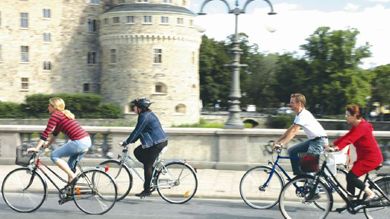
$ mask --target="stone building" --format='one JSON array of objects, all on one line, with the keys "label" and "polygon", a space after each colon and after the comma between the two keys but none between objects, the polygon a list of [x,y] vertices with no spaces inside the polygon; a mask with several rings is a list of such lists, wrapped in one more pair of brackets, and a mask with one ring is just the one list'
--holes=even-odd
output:
[{"label": "stone building", "polygon": [[129,102],[136,97],[149,97],[153,103],[152,108],[160,117],[165,126],[198,122],[200,105],[199,94],[199,66],[198,61],[201,33],[193,24],[195,14],[188,9],[189,0],[0,0],[0,78],[0,101],[22,102],[25,96],[36,93],[54,93],[65,92],[70,93],[91,92],[101,94],[107,102],[119,104],[125,113],[130,115]]}]

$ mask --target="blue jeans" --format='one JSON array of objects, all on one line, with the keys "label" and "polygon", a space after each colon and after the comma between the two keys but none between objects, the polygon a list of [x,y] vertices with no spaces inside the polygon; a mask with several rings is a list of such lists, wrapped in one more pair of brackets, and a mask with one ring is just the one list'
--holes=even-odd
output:
[{"label": "blue jeans", "polygon": [[67,157],[69,156],[68,164],[71,169],[74,170],[76,165],[76,162],[80,161],[82,159],[83,155],[79,156],[82,152],[86,151],[91,145],[91,140],[89,136],[88,136],[78,140],[71,140],[66,143],[62,146],[54,150],[51,154],[51,160],[55,163],[57,162],[56,161],[62,157]]},{"label": "blue jeans", "polygon": [[294,175],[301,175],[302,173],[299,164],[299,158],[298,154],[301,153],[311,153],[320,155],[323,151],[324,150],[324,146],[328,144],[328,139],[326,138],[320,138],[316,139],[313,139],[305,141],[306,142],[299,143],[289,148],[288,147],[288,152],[290,159],[292,167],[292,170]]}]

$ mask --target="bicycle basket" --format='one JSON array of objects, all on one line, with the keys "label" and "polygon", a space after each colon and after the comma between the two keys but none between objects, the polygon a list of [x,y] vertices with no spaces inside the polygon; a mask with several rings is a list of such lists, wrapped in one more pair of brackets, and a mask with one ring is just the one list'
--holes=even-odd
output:
[{"label": "bicycle basket", "polygon": [[16,147],[16,158],[15,163],[16,165],[27,166],[29,165],[32,158],[33,158],[33,154],[28,154],[27,149],[27,147],[22,145],[23,146],[20,146]]},{"label": "bicycle basket", "polygon": [[299,156],[299,161],[300,167],[302,172],[308,173],[313,172],[318,172],[319,170],[319,155],[310,153],[300,153]]}]

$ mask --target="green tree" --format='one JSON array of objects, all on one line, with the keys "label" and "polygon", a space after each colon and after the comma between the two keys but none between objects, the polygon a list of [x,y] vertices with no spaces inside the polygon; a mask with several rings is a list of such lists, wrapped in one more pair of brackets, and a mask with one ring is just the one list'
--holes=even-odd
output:
[{"label": "green tree", "polygon": [[372,96],[371,101],[381,102],[383,106],[384,105],[390,104],[390,94],[388,90],[389,90],[390,84],[390,64],[386,65],[380,66],[373,70],[374,76],[372,83]]},{"label": "green tree", "polygon": [[308,105],[319,104],[323,110],[329,114],[340,113],[343,109],[345,104],[353,102],[359,103],[365,105],[365,97],[370,95],[370,79],[373,77],[366,71],[362,71],[358,66],[364,58],[370,57],[369,43],[358,47],[356,44],[356,38],[360,31],[355,29],[339,30],[331,31],[329,27],[320,27],[307,39],[307,43],[300,47],[305,51],[305,56],[310,66],[310,73],[308,76],[307,87],[311,90],[307,94],[310,101]]},{"label": "green tree", "polygon": [[220,100],[225,104],[229,95],[230,84],[231,78],[231,71],[223,65],[229,63],[230,59],[228,52],[228,49],[224,42],[218,42],[213,39],[211,39],[204,35],[202,38],[202,42],[200,48],[200,67],[199,71],[200,75],[200,95],[204,105],[212,104],[216,102],[214,101]]}]

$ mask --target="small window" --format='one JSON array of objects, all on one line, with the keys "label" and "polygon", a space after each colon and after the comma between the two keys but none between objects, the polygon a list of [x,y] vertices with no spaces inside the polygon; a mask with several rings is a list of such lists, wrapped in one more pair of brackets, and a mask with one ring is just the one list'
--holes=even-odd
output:
[{"label": "small window", "polygon": [[88,83],[84,83],[83,86],[83,92],[86,93],[90,92],[90,84]]},{"label": "small window", "polygon": [[113,23],[116,24],[120,23],[120,17],[113,17]]},{"label": "small window", "polygon": [[20,13],[20,27],[24,28],[28,28],[29,24],[28,15],[28,13]]},{"label": "small window", "polygon": [[27,46],[21,46],[21,62],[29,62],[29,47]]},{"label": "small window", "polygon": [[128,16],[126,17],[127,21],[126,23],[131,24],[133,24],[135,21],[135,17],[133,16]]},{"label": "small window", "polygon": [[193,20],[191,18],[189,21],[189,25],[192,26],[193,26]]},{"label": "small window", "polygon": [[160,82],[156,84],[155,87],[155,93],[167,93],[167,87],[164,83],[160,83]]},{"label": "small window", "polygon": [[43,9],[43,17],[46,18],[51,18],[51,9]]},{"label": "small window", "polygon": [[29,88],[29,78],[21,78],[21,89],[24,90],[28,90]]},{"label": "small window", "polygon": [[52,68],[51,62],[49,61],[44,61],[43,64],[43,70],[50,71]]},{"label": "small window", "polygon": [[110,63],[117,63],[117,53],[116,49],[111,49],[110,52]]},{"label": "small window", "polygon": [[177,18],[177,24],[179,25],[183,25],[184,23],[184,18]]},{"label": "small window", "polygon": [[88,52],[87,57],[87,63],[90,64],[96,64],[96,52]]},{"label": "small window", "polygon": [[154,49],[154,63],[162,63],[162,49]]},{"label": "small window", "polygon": [[162,2],[167,4],[171,4],[172,2],[172,0],[163,0]]},{"label": "small window", "polygon": [[183,104],[178,104],[177,106],[176,104],[175,111],[175,112],[184,114],[185,112],[186,114],[186,106]]},{"label": "small window", "polygon": [[169,17],[165,16],[162,16],[161,19],[161,23],[164,24],[168,24],[169,22]]},{"label": "small window", "polygon": [[144,16],[144,24],[151,24],[152,22],[152,16]]},{"label": "small window", "polygon": [[192,64],[195,64],[196,60],[196,52],[193,51],[192,54],[192,56],[191,60]]},{"label": "small window", "polygon": [[43,41],[46,42],[51,42],[51,33],[43,33]]},{"label": "small window", "polygon": [[97,30],[97,20],[93,19],[88,19],[88,31],[91,32],[96,32]]},{"label": "small window", "polygon": [[148,0],[137,0],[137,3],[148,3],[150,1]]},{"label": "small window", "polygon": [[104,23],[105,25],[109,24],[109,19],[108,18],[104,18]]}]

